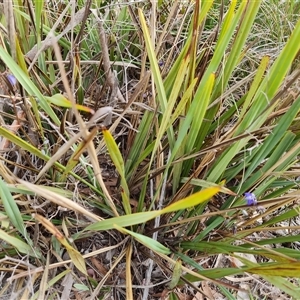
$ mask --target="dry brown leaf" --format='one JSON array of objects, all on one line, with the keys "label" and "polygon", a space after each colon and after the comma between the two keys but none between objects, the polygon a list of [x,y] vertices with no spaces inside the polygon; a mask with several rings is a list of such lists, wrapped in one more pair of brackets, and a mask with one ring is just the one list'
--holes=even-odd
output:
[{"label": "dry brown leaf", "polygon": [[[202,288],[204,293],[206,296],[207,297],[211,300],[214,300],[215,299],[214,294],[208,283],[209,282],[203,281],[201,285]],[[201,299],[203,298],[198,298]],[[197,299],[192,299],[195,300]]]}]

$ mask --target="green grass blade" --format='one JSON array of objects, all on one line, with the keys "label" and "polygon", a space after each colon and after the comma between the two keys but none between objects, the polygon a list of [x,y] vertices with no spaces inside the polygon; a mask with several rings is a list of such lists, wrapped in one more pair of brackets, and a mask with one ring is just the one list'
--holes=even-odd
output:
[{"label": "green grass blade", "polygon": [[208,105],[211,99],[211,94],[214,86],[215,80],[215,74],[211,74],[208,78],[201,91],[201,97],[199,91],[197,91],[190,109],[192,121],[189,133],[187,138],[186,149],[186,153],[191,153],[195,146],[195,142],[199,133]]},{"label": "green grass blade", "polygon": [[[299,298],[299,294],[300,292],[299,287],[295,286],[289,279],[278,277],[280,276],[264,276],[262,275],[263,278],[275,286],[280,289],[280,291],[284,292],[292,297],[294,297],[294,299],[298,299]],[[294,277],[294,275],[290,276],[293,277]]]},{"label": "green grass blade", "polygon": [[142,224],[154,218],[160,214],[160,212],[158,211],[148,211],[150,212],[133,213],[135,214],[121,216],[108,219],[98,222],[95,223],[88,226],[83,230],[85,231],[89,230],[96,231],[100,231],[112,229],[113,229],[115,224],[121,227],[125,227],[140,224]]},{"label": "green grass blade", "polygon": [[41,1],[37,1],[35,7],[35,25],[37,32],[36,30],[37,40],[39,44],[41,40],[42,24],[43,26],[42,19],[42,15],[44,7],[44,0],[39,0]]},{"label": "green grass blade", "polygon": [[273,131],[271,135],[270,134],[255,154],[251,160],[251,163],[246,172],[245,177],[247,178],[253,171],[258,165],[274,148],[277,143],[278,143],[285,133],[290,126],[300,109],[300,97],[295,101],[290,108],[280,119],[277,125]]},{"label": "green grass blade", "polygon": [[126,213],[127,214],[131,214],[130,198],[129,191],[127,183],[125,176],[125,168],[124,161],[122,157],[121,153],[114,139],[111,134],[107,129],[103,128],[102,127],[102,131],[103,135],[108,151],[113,162],[121,178],[121,186],[123,190],[122,192],[123,204],[124,209]]},{"label": "green grass blade", "polygon": [[[245,43],[248,37],[254,21],[260,6],[260,2],[247,1],[243,1],[240,5],[234,17],[240,24],[237,31],[234,42],[230,50],[229,55],[224,68],[224,72],[219,82],[218,88],[215,90],[218,96],[222,91],[228,82],[233,71],[236,67],[240,59],[241,61],[241,53]],[[220,40],[222,37],[220,34]]]},{"label": "green grass blade", "polygon": [[240,114],[239,117],[239,118],[241,121],[249,108],[258,89],[263,78],[263,76],[266,70],[269,63],[270,59],[268,56],[264,56],[266,57],[263,57],[255,75],[255,76],[245,100]]},{"label": "green grass blade", "polygon": [[152,211],[132,214],[129,216],[123,216],[112,218],[95,223],[85,228],[84,231],[89,230],[108,230],[113,228],[114,224],[121,227],[125,227],[139,224],[144,223],[162,214],[185,209],[194,206],[207,200],[220,191],[220,187],[212,187],[194,194],[174,203],[159,211]]},{"label": "green grass blade", "polygon": [[0,181],[0,195],[2,202],[2,203],[9,218],[11,222],[18,231],[29,241],[29,236],[26,230],[25,224],[24,223],[19,209],[6,184],[1,178]]},{"label": "green grass blade", "polygon": [[34,257],[38,257],[32,250],[31,246],[29,246],[29,245],[18,238],[15,237],[8,234],[4,231],[1,228],[0,231],[0,239],[11,245],[15,248],[20,252],[24,254],[29,254],[29,255]]},{"label": "green grass blade", "polygon": [[[167,76],[164,82],[165,90],[167,95],[170,95],[172,90],[174,87],[175,79],[178,73],[179,68],[186,56],[190,47],[193,37],[193,28],[191,25],[188,33],[188,37],[182,50],[177,59],[172,66],[171,70],[169,71]],[[202,3],[201,10],[199,15],[198,22],[200,24],[202,24],[207,16],[207,15],[213,4],[213,1],[202,1]]]},{"label": "green grass blade", "polygon": [[[164,114],[168,106],[168,103],[166,95],[164,86],[160,72],[156,56],[151,40],[144,16],[141,9],[138,10],[141,25],[145,40],[147,52],[149,59],[154,80],[156,87],[159,105],[161,111]],[[169,144],[174,145],[174,133],[171,127],[168,131]],[[153,161],[156,152],[158,148],[160,143],[160,139],[157,139],[155,144],[151,158],[151,161]]]},{"label": "green grass blade", "polygon": [[129,181],[134,172],[138,166],[140,162],[140,158],[144,156],[143,154],[146,153],[145,157],[146,156],[147,156],[152,152],[154,144],[154,142],[153,141],[153,146],[148,146],[148,151],[144,149],[147,145],[147,140],[149,139],[149,135],[152,129],[152,122],[154,117],[154,113],[147,110],[144,114],[143,118],[142,118],[140,126],[138,128],[138,132],[133,143],[131,148],[127,159],[125,168],[126,170],[126,179]]},{"label": "green grass blade", "polygon": [[160,243],[159,242],[148,237],[134,232],[121,227],[115,224],[115,226],[114,227],[119,231],[125,234],[128,234],[135,238],[136,240],[148,248],[154,251],[154,252],[161,253],[167,255],[171,253],[171,252],[168,248],[164,246]]},{"label": "green grass blade", "polygon": [[16,78],[24,88],[29,94],[29,95],[37,97],[42,108],[50,117],[56,125],[60,125],[60,121],[50,106],[45,98],[35,85],[31,81],[21,68],[17,65],[7,52],[1,47],[0,48],[0,57],[6,64]]}]

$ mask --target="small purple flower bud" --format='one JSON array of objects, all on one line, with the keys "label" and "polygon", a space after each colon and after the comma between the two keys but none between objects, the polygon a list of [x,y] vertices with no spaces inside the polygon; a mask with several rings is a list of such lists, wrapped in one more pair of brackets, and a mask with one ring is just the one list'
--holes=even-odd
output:
[{"label": "small purple flower bud", "polygon": [[16,85],[17,81],[14,75],[10,74],[9,74],[6,76],[9,82],[10,82],[12,86]]},{"label": "small purple flower bud", "polygon": [[250,206],[252,206],[257,205],[257,201],[256,196],[252,193],[248,192],[247,191],[244,195],[246,202],[247,200],[247,205]]},{"label": "small purple flower bud", "polygon": [[164,61],[160,60],[158,63],[158,64],[161,68],[164,64]]}]

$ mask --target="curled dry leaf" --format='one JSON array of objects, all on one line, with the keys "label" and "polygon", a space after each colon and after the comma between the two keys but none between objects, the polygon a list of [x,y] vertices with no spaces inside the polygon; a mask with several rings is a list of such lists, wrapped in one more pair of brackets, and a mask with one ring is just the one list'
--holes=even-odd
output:
[{"label": "curled dry leaf", "polygon": [[96,111],[89,121],[89,124],[94,125],[92,124],[96,124],[99,120],[105,119],[103,121],[103,125],[106,126],[110,124],[111,123],[113,107],[109,106],[104,106],[106,107],[102,107]]}]

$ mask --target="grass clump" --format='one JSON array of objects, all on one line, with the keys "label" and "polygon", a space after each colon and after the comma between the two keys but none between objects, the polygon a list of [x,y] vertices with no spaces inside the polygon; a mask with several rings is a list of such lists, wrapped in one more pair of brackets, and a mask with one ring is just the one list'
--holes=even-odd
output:
[{"label": "grass clump", "polygon": [[116,1],[83,1],[66,3],[30,1],[24,5],[18,2],[2,4],[0,57],[2,66],[1,87],[1,141],[0,182],[1,214],[0,245],[2,288],[0,296],[4,299],[159,299],[272,299],[280,295],[286,299],[297,299],[299,288],[299,220],[298,186],[299,134],[298,117],[300,108],[299,75],[300,28],[298,3],[243,1],[220,2],[215,1],[132,3],[120,3]]}]

